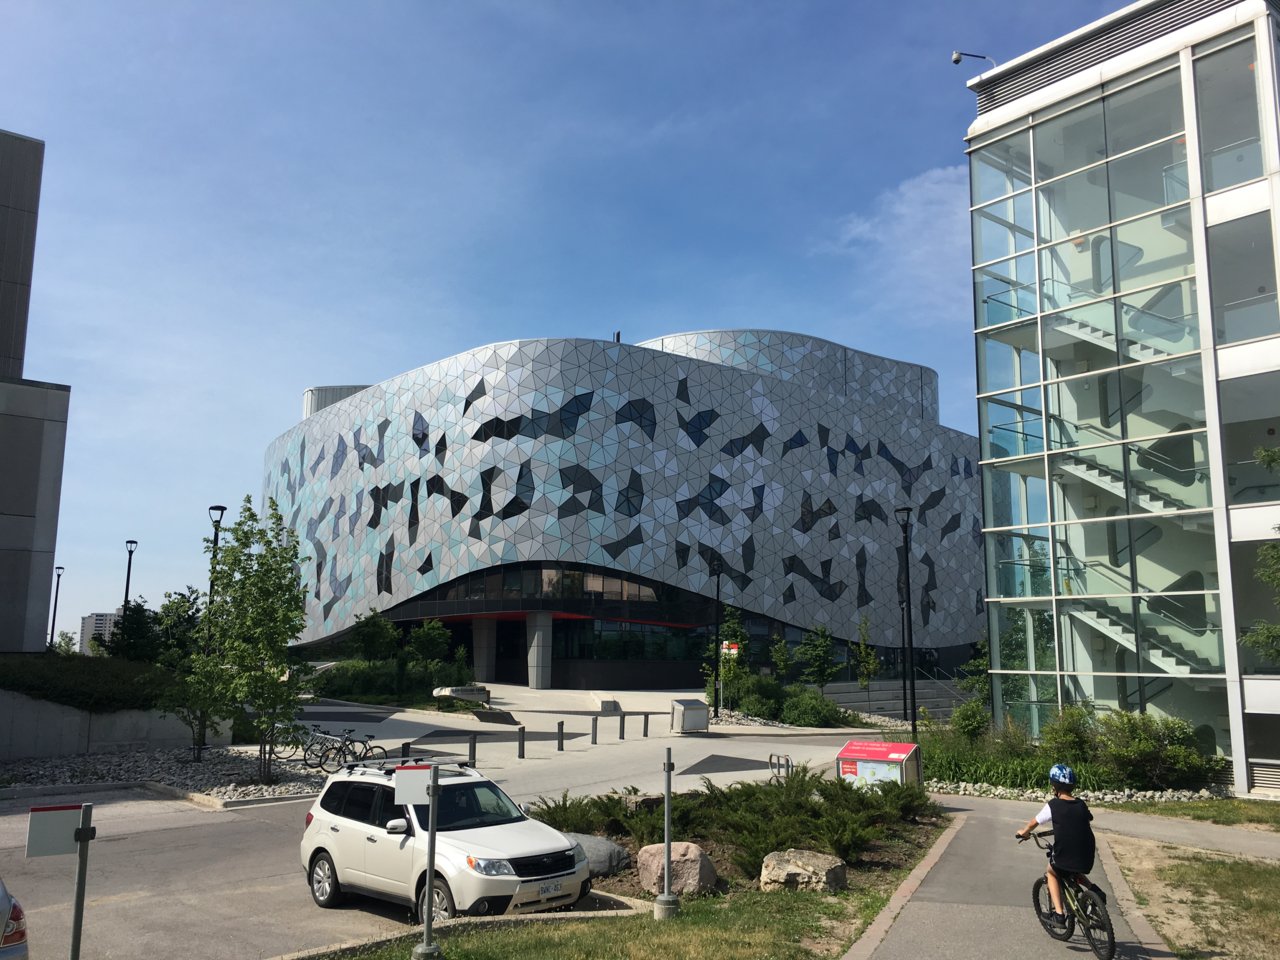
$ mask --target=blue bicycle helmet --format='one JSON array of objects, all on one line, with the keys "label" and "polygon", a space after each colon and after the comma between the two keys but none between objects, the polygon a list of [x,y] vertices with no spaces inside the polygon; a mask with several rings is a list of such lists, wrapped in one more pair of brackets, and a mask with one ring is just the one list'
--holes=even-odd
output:
[{"label": "blue bicycle helmet", "polygon": [[1051,785],[1073,787],[1077,784],[1077,777],[1074,771],[1068,765],[1058,763],[1054,765],[1049,772],[1049,778]]}]

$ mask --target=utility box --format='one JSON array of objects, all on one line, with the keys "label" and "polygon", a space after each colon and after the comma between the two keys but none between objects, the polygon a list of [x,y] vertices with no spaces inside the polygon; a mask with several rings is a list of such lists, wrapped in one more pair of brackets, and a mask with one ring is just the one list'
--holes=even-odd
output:
[{"label": "utility box", "polygon": [[709,710],[707,705],[704,701],[696,699],[679,699],[671,701],[671,730],[678,733],[705,732],[709,730]]},{"label": "utility box", "polygon": [[846,743],[836,757],[836,772],[838,777],[862,786],[885,780],[901,783],[920,781],[919,747],[915,744],[852,740]]}]

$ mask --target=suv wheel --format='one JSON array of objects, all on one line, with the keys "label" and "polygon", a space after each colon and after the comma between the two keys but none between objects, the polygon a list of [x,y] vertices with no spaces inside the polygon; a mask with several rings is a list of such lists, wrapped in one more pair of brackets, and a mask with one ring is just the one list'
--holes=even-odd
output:
[{"label": "suv wheel", "polygon": [[313,860],[310,872],[310,887],[314,902],[322,908],[333,908],[342,900],[342,892],[333,862],[329,854],[321,852]]},{"label": "suv wheel", "polygon": [[[447,883],[441,878],[437,877],[434,884],[433,922],[450,919],[457,915],[456,907]],[[420,922],[425,920],[427,899],[427,885],[424,883],[419,895],[418,910]]]}]

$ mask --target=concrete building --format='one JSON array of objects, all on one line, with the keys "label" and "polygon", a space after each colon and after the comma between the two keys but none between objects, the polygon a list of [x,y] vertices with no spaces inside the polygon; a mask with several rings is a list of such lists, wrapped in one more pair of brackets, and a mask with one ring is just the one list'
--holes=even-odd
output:
[{"label": "concrete building", "polygon": [[305,643],[338,637],[371,608],[403,624],[439,617],[469,649],[478,679],[562,688],[698,686],[717,597],[745,612],[755,657],[762,659],[773,633],[795,640],[817,625],[853,642],[864,616],[891,670],[902,638],[898,588],[899,506],[915,508],[911,603],[920,662],[951,669],[968,660],[983,630],[982,571],[973,558],[981,543],[976,438],[938,425],[936,373],[916,365],[869,355],[815,338],[761,329],[673,335],[637,345],[587,340],[529,340],[489,345],[369,386],[309,389],[304,421],[275,441],[267,451],[265,489],[302,541],[308,602]]},{"label": "concrete building", "polygon": [[70,387],[23,379],[27,328],[44,148],[44,143],[0,130],[0,464],[0,629],[0,652],[43,651],[49,638],[49,617]]},{"label": "concrete building", "polygon": [[79,651],[86,654],[91,651],[90,641],[96,634],[105,639],[109,638],[115,624],[121,613],[121,608],[112,613],[92,613],[81,618],[81,624],[79,636]]},{"label": "concrete building", "polygon": [[1090,702],[1103,710],[1145,711],[1188,718],[1203,748],[1231,758],[1237,791],[1280,789],[1280,665],[1264,662],[1237,641],[1255,620],[1280,618],[1270,592],[1254,576],[1258,547],[1276,540],[1280,516],[1280,478],[1260,468],[1254,450],[1280,444],[1280,336],[1274,211],[1280,201],[1280,130],[1277,123],[1277,6],[1264,0],[1144,0],[978,76],[970,82],[979,112],[969,131],[980,423],[992,667],[998,708],[1036,727],[1061,704]]}]

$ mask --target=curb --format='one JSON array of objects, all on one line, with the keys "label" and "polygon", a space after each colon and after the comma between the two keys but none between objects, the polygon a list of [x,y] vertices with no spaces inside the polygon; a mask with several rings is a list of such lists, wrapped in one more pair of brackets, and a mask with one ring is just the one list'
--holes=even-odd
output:
[{"label": "curb", "polygon": [[884,939],[904,906],[908,903],[966,821],[968,816],[962,813],[957,816],[935,843],[933,847],[894,892],[886,905],[840,960],[868,960]]},{"label": "curb", "polygon": [[[628,917],[652,911],[652,903],[610,893],[599,895],[625,904],[627,909],[615,910],[538,913],[482,917],[460,917],[436,923],[432,926],[445,937],[452,932],[471,931],[491,926],[508,927],[531,923],[551,923],[587,919]],[[406,933],[362,941],[349,941],[273,957],[267,960],[308,960],[384,946],[401,941],[415,934],[421,935],[421,926],[414,923]]]},{"label": "curb", "polygon": [[315,793],[281,796],[225,799],[205,794],[187,791],[155,781],[128,781],[124,782],[99,782],[83,784],[64,784],[6,788],[0,789],[0,800],[34,798],[45,796],[76,793],[97,793],[128,789],[142,789],[162,797],[186,801],[209,810],[233,809],[259,805],[315,799],[319,794]]},{"label": "curb", "polygon": [[1130,887],[1119,866],[1106,836],[1099,831],[1097,845],[1104,872],[1115,894],[1120,913],[1129,925],[1143,955],[1150,958],[1166,958],[1174,956],[1163,939],[1155,930],[1142,912]]}]

